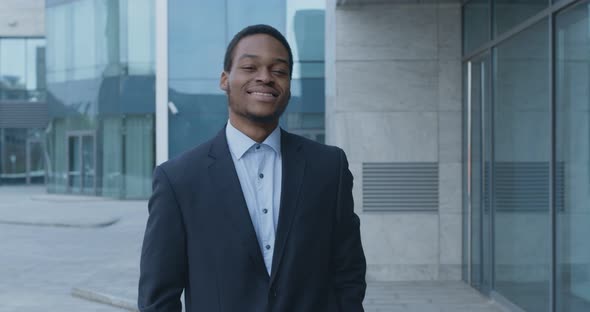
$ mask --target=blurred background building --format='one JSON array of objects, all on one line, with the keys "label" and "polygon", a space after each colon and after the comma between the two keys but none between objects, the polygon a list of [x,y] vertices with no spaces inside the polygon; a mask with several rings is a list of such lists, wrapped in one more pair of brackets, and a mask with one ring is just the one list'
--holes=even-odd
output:
[{"label": "blurred background building", "polygon": [[119,198],[149,198],[152,167],[212,137],[228,120],[226,97],[218,86],[226,45],[243,26],[266,22],[282,31],[292,45],[295,62],[291,102],[280,123],[283,128],[323,143],[340,146],[346,151],[355,180],[355,208],[362,221],[362,237],[368,263],[367,280],[463,280],[485,295],[505,303],[513,311],[590,312],[590,252],[585,239],[590,236],[590,7],[589,0],[469,0],[407,1],[381,0],[45,0],[45,32],[40,1],[2,1],[0,18],[0,182],[34,182],[46,175],[47,191]]},{"label": "blurred background building", "polygon": [[43,183],[45,178],[45,160],[43,150],[43,134],[48,122],[46,98],[44,1],[31,1],[5,0],[0,2],[0,184]]},{"label": "blurred background building", "polygon": [[47,63],[47,101],[51,120],[47,131],[47,150],[49,155],[47,184],[49,192],[98,195],[119,198],[146,198],[151,193],[151,175],[154,165],[154,115],[155,101],[154,78],[154,1],[144,0],[82,0],[78,1],[46,0]]}]

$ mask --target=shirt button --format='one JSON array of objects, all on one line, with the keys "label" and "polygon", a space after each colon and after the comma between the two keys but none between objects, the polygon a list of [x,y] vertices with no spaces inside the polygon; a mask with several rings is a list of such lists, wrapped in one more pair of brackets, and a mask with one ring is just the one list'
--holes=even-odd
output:
[{"label": "shirt button", "polygon": [[263,213],[266,214],[268,213],[268,210],[267,209],[263,209]]},{"label": "shirt button", "polygon": [[255,147],[257,150],[260,149],[260,145],[256,145],[256,147]]},{"label": "shirt button", "polygon": [[270,245],[266,245],[265,247],[268,251],[271,247]]},{"label": "shirt button", "polygon": [[260,173],[259,176],[260,179],[264,178],[264,174],[262,173]]}]

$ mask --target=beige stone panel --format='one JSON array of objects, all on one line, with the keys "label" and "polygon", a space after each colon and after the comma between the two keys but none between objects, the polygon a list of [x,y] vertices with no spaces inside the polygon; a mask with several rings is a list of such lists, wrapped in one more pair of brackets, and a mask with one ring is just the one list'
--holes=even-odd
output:
[{"label": "beige stone panel", "polygon": [[334,111],[429,111],[433,112],[438,110],[438,96],[439,86],[438,63],[434,61],[380,61],[376,62],[336,62],[336,74],[338,81],[336,88],[336,102],[334,106]]},{"label": "beige stone panel", "polygon": [[461,112],[439,112],[439,159],[440,163],[454,163],[461,162],[462,158],[462,117]]},{"label": "beige stone panel", "polygon": [[462,106],[463,87],[462,84],[462,66],[460,60],[441,60],[438,64],[438,91],[439,111],[462,111]]},{"label": "beige stone panel", "polygon": [[440,264],[455,264],[457,265],[461,264],[462,258],[462,215],[458,213],[449,214],[445,213],[441,213],[440,216],[440,259]]},{"label": "beige stone panel", "polygon": [[382,4],[380,5],[352,6],[338,7],[336,11],[336,54],[337,60],[386,60],[403,59],[407,60],[424,59],[437,59],[437,32],[436,5],[400,4]]},{"label": "beige stone panel", "polygon": [[365,113],[334,113],[336,133],[334,133],[335,144],[342,147],[348,155],[349,162],[438,162],[438,126],[437,113],[431,112],[411,112],[385,113],[367,112]]}]

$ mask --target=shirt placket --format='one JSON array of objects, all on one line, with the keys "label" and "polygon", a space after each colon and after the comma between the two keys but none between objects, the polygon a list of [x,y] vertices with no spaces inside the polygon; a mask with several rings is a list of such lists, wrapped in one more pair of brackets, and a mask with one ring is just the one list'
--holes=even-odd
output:
[{"label": "shirt placket", "polygon": [[259,173],[256,185],[256,192],[259,214],[259,221],[262,240],[262,249],[267,268],[270,272],[271,261],[274,247],[274,228],[271,202],[272,196],[271,191],[272,173],[270,170],[268,162],[269,160],[269,151],[266,146],[262,146],[261,148],[256,150],[257,153]]}]

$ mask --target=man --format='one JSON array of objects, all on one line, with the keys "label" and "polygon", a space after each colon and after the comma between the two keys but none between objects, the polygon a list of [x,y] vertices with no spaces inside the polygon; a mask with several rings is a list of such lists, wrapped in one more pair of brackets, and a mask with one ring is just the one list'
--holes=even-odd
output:
[{"label": "man", "polygon": [[366,264],[359,233],[359,218],[353,213],[352,178],[345,155],[341,149],[322,145],[281,130],[277,123],[290,98],[290,84],[293,62],[290,48],[285,38],[275,29],[265,24],[246,27],[234,37],[227,49],[219,87],[227,93],[229,105],[229,121],[215,138],[182,155],[159,166],[154,170],[153,193],[149,203],[149,215],[142,249],[138,303],[141,311],[181,311],[180,295],[185,292],[186,311],[225,311],[230,312],[269,311],[286,312],[363,311],[362,303],[366,287],[365,278]]}]

